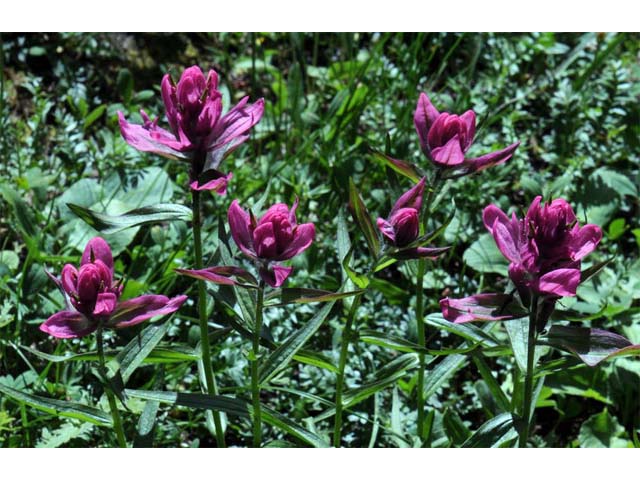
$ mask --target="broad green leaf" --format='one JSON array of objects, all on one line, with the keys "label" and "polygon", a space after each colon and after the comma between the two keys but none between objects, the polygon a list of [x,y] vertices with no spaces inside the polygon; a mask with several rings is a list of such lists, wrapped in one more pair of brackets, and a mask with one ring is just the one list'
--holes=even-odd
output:
[{"label": "broad green leaf", "polygon": [[463,257],[464,262],[470,267],[479,272],[488,273],[496,273],[507,276],[508,262],[503,256],[498,249],[493,238],[490,234],[486,233],[479,236],[477,240],[464,252]]},{"label": "broad green leaf", "polygon": [[262,362],[259,373],[259,383],[267,383],[280,369],[285,367],[301,348],[320,327],[330,312],[335,302],[331,301],[321,309],[300,329],[294,333],[271,353],[267,359]]},{"label": "broad green leaf", "polygon": [[600,413],[593,415],[582,424],[578,436],[579,442],[581,448],[623,448],[631,446],[631,442],[625,438],[626,436],[625,428],[608,412],[607,407]]},{"label": "broad green leaf", "polygon": [[519,436],[514,427],[514,423],[511,413],[503,413],[491,419],[482,425],[467,441],[461,445],[465,448],[491,448],[505,446],[506,443],[514,440]]},{"label": "broad green leaf", "polygon": [[593,171],[592,175],[599,178],[603,183],[620,196],[627,196],[638,197],[638,188],[629,177],[628,175],[603,167]]},{"label": "broad green leaf", "polygon": [[93,228],[105,234],[111,234],[120,232],[126,229],[152,223],[166,222],[179,220],[186,221],[191,221],[192,212],[190,208],[181,205],[173,204],[161,204],[143,207],[128,211],[121,215],[111,215],[100,213],[78,205],[67,203],[68,208]]},{"label": "broad green leaf", "polygon": [[349,179],[349,208],[356,224],[357,224],[364,235],[369,250],[373,258],[377,257],[380,250],[380,243],[377,230],[374,226],[371,216],[364,203],[352,179]]},{"label": "broad green leaf", "polygon": [[[216,410],[234,416],[250,418],[252,414],[252,405],[245,400],[223,396],[213,396],[202,394],[181,393],[162,391],[128,390],[124,391],[129,397],[155,401],[192,408]],[[312,446],[321,448],[329,446],[324,439],[298,425],[272,409],[263,405],[261,408],[263,421],[296,437]]]},{"label": "broad green leaf", "polygon": [[22,235],[26,237],[34,237],[36,234],[37,221],[33,211],[25,201],[22,195],[8,185],[0,182],[0,196],[4,198],[7,203],[12,207],[16,222],[15,225]]},{"label": "broad green leaf", "polygon": [[73,418],[101,426],[112,427],[112,420],[110,415],[103,411],[86,405],[44,397],[20,391],[4,385],[0,384],[0,393],[1,393],[19,402],[24,403],[32,407],[50,414],[63,417]]},{"label": "broad green leaf", "polygon": [[0,250],[0,264],[5,265],[8,269],[13,271],[17,269],[20,261],[18,255],[14,251],[10,250]]}]

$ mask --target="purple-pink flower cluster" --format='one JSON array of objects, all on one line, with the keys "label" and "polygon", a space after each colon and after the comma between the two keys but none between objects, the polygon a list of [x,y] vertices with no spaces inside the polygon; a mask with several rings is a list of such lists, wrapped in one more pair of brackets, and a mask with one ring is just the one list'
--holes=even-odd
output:
[{"label": "purple-pink flower cluster", "polygon": [[163,78],[161,88],[167,118],[171,131],[159,127],[157,119],[152,121],[145,112],[141,111],[143,125],[130,124],[126,121],[122,112],[118,112],[121,132],[125,140],[132,146],[141,151],[155,153],[169,158],[190,161],[192,165],[192,177],[191,188],[195,190],[212,190],[224,195],[231,174],[223,174],[218,169],[224,158],[249,138],[249,130],[262,119],[265,102],[261,99],[252,104],[248,104],[248,97],[244,97],[240,102],[224,115],[222,115],[222,95],[218,88],[218,75],[214,70],[210,70],[206,78],[198,66],[192,66],[184,71],[177,85],[167,73]]},{"label": "purple-pink flower cluster", "polygon": [[156,316],[174,313],[188,297],[182,295],[172,298],[161,295],[145,295],[124,301],[119,301],[122,291],[122,284],[113,281],[113,259],[111,249],[105,240],[98,236],[89,241],[83,253],[79,270],[70,263],[64,266],[59,280],[52,277],[70,303],[69,308],[56,313],[39,326],[41,330],[57,338],[76,338],[85,336],[93,332],[101,325],[108,328],[121,328],[131,326]]},{"label": "purple-pink flower cluster", "polygon": [[[484,209],[483,220],[486,228],[492,235],[500,251],[510,263],[509,276],[517,289],[523,304],[528,305],[532,297],[540,297],[547,300],[546,304],[552,308],[556,298],[575,295],[581,279],[581,260],[595,249],[602,237],[602,231],[597,225],[588,224],[581,227],[571,206],[564,199],[556,199],[548,204],[541,203],[540,195],[533,201],[524,218],[518,219],[514,212],[510,219],[498,206],[490,205]],[[522,311],[514,312],[507,304],[507,298],[502,294],[481,294],[461,299],[442,299],[440,303],[445,318],[459,323],[476,320],[503,320],[522,316]]]}]

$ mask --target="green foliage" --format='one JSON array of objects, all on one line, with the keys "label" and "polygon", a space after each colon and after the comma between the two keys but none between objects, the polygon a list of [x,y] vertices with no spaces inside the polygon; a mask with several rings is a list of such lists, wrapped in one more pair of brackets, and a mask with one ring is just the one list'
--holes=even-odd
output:
[{"label": "green foliage", "polygon": [[[482,224],[482,209],[491,203],[520,216],[536,195],[567,198],[581,220],[601,225],[606,235],[596,252],[583,261],[583,269],[594,267],[574,298],[561,299],[551,322],[612,330],[640,345],[640,106],[638,34],[440,34],[3,34],[0,103],[0,378],[0,446],[103,446],[112,444],[103,386],[91,370],[97,356],[94,338],[54,342],[37,329],[41,322],[64,307],[64,300],[44,270],[58,276],[65,262],[76,264],[87,240],[98,233],[108,239],[116,255],[116,278],[123,278],[126,299],[146,293],[196,296],[195,284],[172,270],[193,267],[187,164],[141,153],[125,144],[118,129],[117,111],[140,124],[140,108],[167,127],[158,85],[163,74],[195,64],[218,71],[226,107],[246,96],[265,99],[265,116],[252,132],[252,138],[225,160],[224,168],[234,174],[226,197],[203,194],[204,265],[245,263],[225,230],[226,210],[234,197],[258,213],[273,203],[300,200],[297,218],[316,224],[316,242],[292,263],[295,271],[282,292],[268,291],[262,332],[265,440],[277,445],[326,445],[331,427],[336,368],[346,312],[356,295],[362,295],[345,373],[343,446],[415,446],[417,352],[426,352],[427,446],[512,446],[518,433],[512,412],[521,399],[519,369],[526,360],[526,330],[518,319],[505,325],[450,324],[438,314],[440,297],[509,291],[505,261]],[[206,411],[217,407],[229,416],[225,432],[229,445],[249,445],[248,341],[252,334],[254,292],[232,287],[209,287],[208,309],[214,371],[222,394],[213,405],[200,394],[197,306],[190,300],[172,318],[105,336],[112,386],[126,402],[121,407],[127,438],[140,446],[211,446]],[[412,183],[434,170],[421,153],[412,120],[419,91],[426,91],[440,111],[476,111],[479,125],[471,157],[521,140],[514,157],[501,167],[446,183],[429,219],[430,247],[452,245],[438,260],[429,263],[424,282],[427,344],[422,351],[414,328],[416,262],[385,261],[370,275],[371,256],[383,258],[385,247],[374,223]],[[626,447],[638,436],[640,372],[637,357],[623,357],[588,368],[572,355],[540,346],[537,407],[531,444],[538,446]]]}]

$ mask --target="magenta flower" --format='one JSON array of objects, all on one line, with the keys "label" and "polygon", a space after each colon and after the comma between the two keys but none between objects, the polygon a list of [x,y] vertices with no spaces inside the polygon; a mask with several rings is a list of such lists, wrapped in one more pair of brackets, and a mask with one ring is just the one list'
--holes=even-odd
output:
[{"label": "magenta flower", "polygon": [[120,282],[113,283],[113,259],[111,250],[107,242],[98,236],[88,242],[82,257],[79,270],[69,263],[63,267],[60,280],[52,277],[58,286],[65,294],[72,307],[54,314],[41,324],[39,329],[57,338],[76,338],[85,336],[96,330],[100,324],[109,328],[121,328],[131,326],[156,316],[174,313],[188,297],[183,295],[172,298],[160,295],[145,295],[121,302],[118,301],[123,289]]},{"label": "magenta flower", "polygon": [[[532,296],[540,297],[542,301],[538,314],[542,324],[551,315],[557,299],[564,296],[574,296],[581,279],[581,259],[594,250],[602,237],[602,231],[598,226],[591,224],[580,227],[571,206],[563,199],[557,199],[546,205],[541,203],[541,196],[534,199],[523,219],[517,219],[514,212],[511,219],[494,204],[484,208],[483,219],[485,226],[493,236],[500,251],[510,261],[509,276],[517,288],[523,304],[528,306]],[[458,323],[475,320],[501,320],[515,318],[506,307],[504,294],[482,294],[460,299],[441,299],[440,304],[445,318]]]},{"label": "magenta flower", "polygon": [[425,184],[425,178],[422,178],[419,183],[405,193],[397,200],[389,214],[388,219],[377,218],[377,226],[387,241],[393,245],[399,247],[405,247],[417,239],[419,234],[419,220],[422,203]]},{"label": "magenta flower", "polygon": [[429,248],[413,245],[419,240],[420,220],[420,215],[426,179],[422,178],[416,185],[399,197],[389,214],[388,219],[377,218],[377,226],[387,242],[398,249],[389,255],[397,259],[428,258],[434,258],[450,248]]},{"label": "magenta flower", "polygon": [[223,159],[241,144],[248,139],[250,129],[259,122],[263,114],[264,104],[263,98],[252,104],[248,104],[248,97],[244,98],[226,114],[222,115],[222,96],[218,89],[218,75],[214,70],[210,70],[206,78],[198,65],[185,70],[176,86],[169,73],[163,77],[161,88],[166,111],[166,115],[171,131],[164,130],[157,125],[158,120],[151,121],[146,112],[140,111],[144,122],[141,126],[127,123],[122,112],[118,112],[121,133],[128,144],[141,151],[156,153],[172,159],[186,160],[192,163],[192,179],[191,188],[197,190],[213,190],[220,194],[224,194],[231,175],[220,172],[218,168]]},{"label": "magenta flower", "polygon": [[421,93],[414,116],[414,124],[418,134],[422,151],[436,166],[444,170],[455,172],[455,176],[460,176],[480,171],[491,166],[506,162],[513,154],[520,142],[516,142],[504,149],[475,158],[466,158],[465,154],[471,146],[475,137],[476,115],[471,109],[459,116],[445,112],[438,112],[425,93]]},{"label": "magenta flower", "polygon": [[574,296],[580,280],[581,259],[594,250],[602,237],[602,231],[598,226],[591,224],[580,227],[571,206],[564,199],[557,199],[546,205],[541,203],[541,197],[537,196],[533,201],[524,219],[518,220],[513,213],[511,220],[495,205],[487,206],[482,214],[485,226],[493,236],[500,251],[510,261],[509,276],[520,290],[524,288],[536,294],[554,297]]},{"label": "magenta flower", "polygon": [[292,271],[292,267],[279,266],[278,262],[285,261],[297,255],[309,247],[315,238],[315,226],[311,223],[298,225],[295,214],[298,204],[297,198],[294,204],[290,210],[286,204],[279,203],[272,206],[267,211],[257,222],[252,214],[245,212],[240,206],[237,200],[233,201],[228,212],[229,225],[233,239],[243,253],[261,263],[259,272],[262,279],[272,287],[280,287]]},{"label": "magenta flower", "polygon": [[[280,287],[291,273],[293,268],[279,265],[280,262],[290,259],[307,249],[315,238],[315,226],[311,223],[298,225],[295,213],[298,203],[297,198],[291,210],[284,203],[275,204],[257,221],[251,212],[247,213],[239,205],[237,200],[233,201],[228,212],[230,231],[235,242],[243,253],[258,263],[260,277],[269,285],[275,288]],[[253,276],[240,267],[217,266],[199,270],[175,269],[178,273],[202,280],[225,285],[242,285],[255,287],[257,283]]]}]

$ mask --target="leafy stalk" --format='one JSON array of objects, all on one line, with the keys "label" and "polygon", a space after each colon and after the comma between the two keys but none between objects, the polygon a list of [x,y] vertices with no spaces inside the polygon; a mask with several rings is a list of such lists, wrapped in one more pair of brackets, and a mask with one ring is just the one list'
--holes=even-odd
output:
[{"label": "leafy stalk", "polygon": [[[208,329],[206,301],[206,288],[203,280],[198,280],[198,305],[201,349],[206,383],[206,392],[210,395],[218,395],[217,387],[213,373],[212,367]],[[195,268],[199,270],[203,268],[202,252],[201,221],[200,192],[192,189],[192,200],[193,218],[192,225],[194,242],[195,260]],[[212,412],[216,433],[216,439],[218,447],[225,448],[225,442],[220,412],[215,410]]]},{"label": "leafy stalk", "polygon": [[[424,299],[423,286],[424,276],[426,272],[426,259],[418,259],[418,269],[416,281],[416,327],[418,339],[418,345],[426,349],[426,336],[424,320]],[[424,407],[425,401],[424,394],[425,370],[426,362],[424,352],[419,352],[419,368],[416,388],[417,390],[417,430],[418,436],[422,442],[425,432],[425,422]],[[422,221],[420,234],[424,234],[427,229],[433,196],[440,184],[440,178],[439,171],[437,171],[424,203],[424,212]]]},{"label": "leafy stalk", "polygon": [[535,359],[536,327],[537,320],[538,300],[537,295],[532,296],[528,330],[527,353],[527,367],[526,367],[522,415],[523,425],[521,433],[520,431],[519,444],[519,448],[525,448],[528,440],[532,413],[531,408],[533,388],[533,378],[535,367],[534,363]]},{"label": "leafy stalk", "polygon": [[336,410],[334,422],[333,447],[340,448],[342,420],[343,405],[344,373],[346,365],[348,350],[350,343],[355,314],[359,306],[362,295],[358,295],[353,299],[342,335],[342,340],[337,377],[335,401]]},{"label": "leafy stalk", "polygon": [[264,282],[261,281],[258,289],[253,337],[253,346],[251,362],[251,384],[253,408],[253,447],[256,448],[260,447],[261,443],[262,424],[260,398],[259,367],[259,359],[260,337],[262,326],[262,322],[264,298]]},{"label": "leafy stalk", "polygon": [[98,352],[100,373],[105,383],[104,388],[109,403],[111,415],[113,420],[113,428],[116,434],[119,448],[127,448],[127,446],[120,416],[117,406],[115,395],[111,389],[110,385],[106,384],[107,378],[108,380],[103,344],[103,325],[100,323],[97,330],[97,346]]}]

